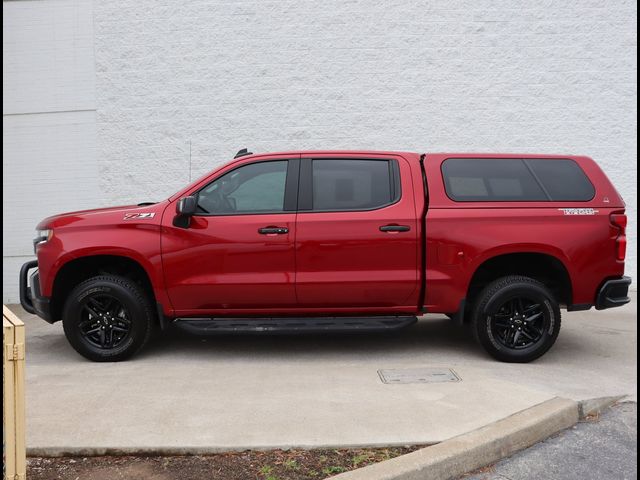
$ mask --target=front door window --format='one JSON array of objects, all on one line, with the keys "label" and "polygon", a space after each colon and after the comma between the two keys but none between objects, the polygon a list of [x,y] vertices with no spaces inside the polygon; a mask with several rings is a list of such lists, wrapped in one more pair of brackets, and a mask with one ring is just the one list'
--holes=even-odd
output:
[{"label": "front door window", "polygon": [[221,215],[275,213],[283,212],[287,169],[287,161],[270,161],[245,165],[230,172],[217,179],[202,189],[198,194],[198,213],[204,215]]}]

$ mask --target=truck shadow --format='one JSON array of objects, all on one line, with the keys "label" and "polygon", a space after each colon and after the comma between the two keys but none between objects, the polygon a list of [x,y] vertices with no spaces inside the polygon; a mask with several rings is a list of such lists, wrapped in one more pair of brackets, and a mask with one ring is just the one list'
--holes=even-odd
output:
[{"label": "truck shadow", "polygon": [[187,356],[191,359],[197,356],[208,359],[214,357],[243,358],[311,357],[315,358],[329,356],[333,359],[354,356],[372,355],[376,357],[400,353],[404,356],[409,356],[413,353],[441,352],[450,356],[456,352],[476,356],[486,356],[479,345],[475,342],[471,329],[467,326],[459,326],[447,318],[437,317],[420,319],[416,324],[400,330],[387,332],[375,333],[277,334],[237,335],[220,335],[202,336],[192,335],[173,327],[159,333],[141,353],[138,358]]}]

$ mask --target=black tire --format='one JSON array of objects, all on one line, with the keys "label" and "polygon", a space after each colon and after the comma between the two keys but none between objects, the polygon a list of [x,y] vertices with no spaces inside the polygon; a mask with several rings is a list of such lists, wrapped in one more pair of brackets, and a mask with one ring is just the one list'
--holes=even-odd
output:
[{"label": "black tire", "polygon": [[127,359],[139,351],[148,342],[153,329],[155,314],[147,295],[141,287],[127,278],[113,275],[101,275],[89,279],[76,286],[67,298],[63,312],[63,324],[65,335],[73,348],[87,359],[98,362],[113,362]]},{"label": "black tire", "polygon": [[489,354],[500,361],[516,363],[525,363],[537,359],[549,350],[557,339],[561,325],[561,318],[559,304],[550,291],[541,283],[528,277],[520,276],[509,276],[498,279],[486,286],[477,297],[473,312],[473,327],[476,338]]}]

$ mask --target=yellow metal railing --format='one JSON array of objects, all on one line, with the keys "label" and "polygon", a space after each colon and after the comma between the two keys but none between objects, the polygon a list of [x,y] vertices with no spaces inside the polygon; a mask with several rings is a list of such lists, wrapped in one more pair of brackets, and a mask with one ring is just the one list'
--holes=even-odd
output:
[{"label": "yellow metal railing", "polygon": [[24,388],[25,376],[25,330],[23,322],[7,307],[3,305],[3,472],[5,480],[24,480],[26,473],[25,427],[25,392]]}]

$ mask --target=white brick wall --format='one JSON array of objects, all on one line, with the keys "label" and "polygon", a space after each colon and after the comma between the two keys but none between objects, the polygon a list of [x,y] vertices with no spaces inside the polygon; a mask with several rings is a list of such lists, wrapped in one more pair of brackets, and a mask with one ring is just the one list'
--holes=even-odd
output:
[{"label": "white brick wall", "polygon": [[530,0],[350,1],[213,1],[125,0],[96,3],[95,24],[99,150],[102,186],[111,202],[165,197],[187,182],[188,146],[190,141],[195,176],[230,158],[241,146],[256,151],[317,148],[406,149],[420,151],[493,151],[585,154],[594,157],[607,171],[628,203],[631,222],[628,271],[636,276],[637,12],[636,1]]},{"label": "white brick wall", "polygon": [[[628,272],[636,277],[637,9],[635,1],[604,2],[592,0],[490,0],[460,1],[376,0],[360,1],[254,0],[234,1],[113,0],[94,3],[93,21],[97,114],[97,154],[100,192],[106,204],[165,198],[188,181],[189,143],[195,177],[226,160],[245,145],[253,151],[319,148],[405,149],[419,151],[496,151],[587,154],[597,159],[626,198],[631,221]],[[54,0],[43,0],[32,4],[49,6]],[[52,95],[41,93],[44,104]]]}]

